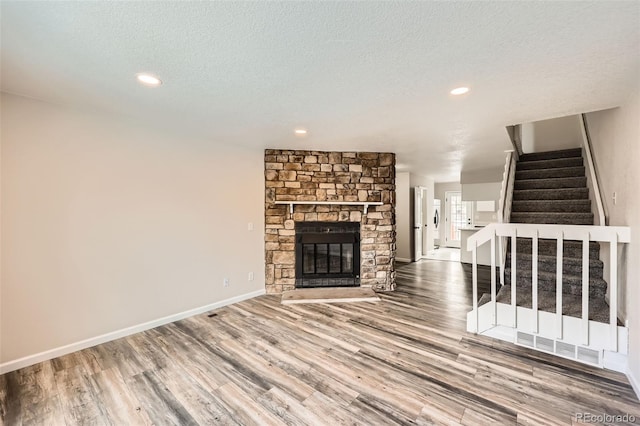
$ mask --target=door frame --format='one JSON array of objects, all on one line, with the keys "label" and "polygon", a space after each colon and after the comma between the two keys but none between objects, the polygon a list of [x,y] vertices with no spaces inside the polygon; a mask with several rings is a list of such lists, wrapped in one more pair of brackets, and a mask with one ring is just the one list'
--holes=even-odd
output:
[{"label": "door frame", "polygon": [[413,232],[413,252],[415,260],[419,260],[426,257],[429,251],[433,249],[433,226],[430,226],[430,213],[433,204],[429,197],[429,190],[425,187],[418,186],[414,187]]},{"label": "door frame", "polygon": [[413,256],[415,261],[422,259],[424,255],[423,250],[423,241],[424,235],[422,230],[424,226],[423,201],[424,192],[423,191],[423,187],[414,187],[413,210]]}]

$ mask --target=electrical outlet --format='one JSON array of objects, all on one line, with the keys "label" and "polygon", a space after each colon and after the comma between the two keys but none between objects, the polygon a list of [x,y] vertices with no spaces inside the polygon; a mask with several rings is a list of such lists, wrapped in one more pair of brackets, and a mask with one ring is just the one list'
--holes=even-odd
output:
[{"label": "electrical outlet", "polygon": [[254,274],[253,272],[249,272],[248,275],[248,281],[253,281],[254,279]]},{"label": "electrical outlet", "polygon": [[613,197],[613,204],[616,205],[617,203],[617,196],[616,192],[613,192],[612,199]]},{"label": "electrical outlet", "polygon": [[248,225],[248,231],[253,231],[254,229],[254,227],[253,222],[249,222]]},{"label": "electrical outlet", "polygon": [[228,287],[230,283],[229,280],[230,279],[225,277],[223,280],[223,283],[224,287]]}]

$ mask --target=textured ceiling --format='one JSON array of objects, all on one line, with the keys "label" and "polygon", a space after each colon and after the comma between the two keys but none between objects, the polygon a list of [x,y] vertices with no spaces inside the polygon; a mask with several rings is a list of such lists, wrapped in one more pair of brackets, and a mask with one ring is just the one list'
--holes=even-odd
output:
[{"label": "textured ceiling", "polygon": [[[510,147],[504,126],[620,105],[630,85],[640,79],[640,2],[285,2],[1,2],[2,45],[2,91],[86,109],[106,110],[149,125],[203,135],[214,143],[278,148],[395,151],[405,169],[433,177],[438,181],[458,180],[461,169],[470,170],[503,164],[503,150]],[[153,90],[137,85],[133,77],[142,70],[158,74],[165,84]],[[448,90],[466,84],[473,90],[467,95],[452,98]],[[300,126],[310,129],[307,138],[294,137],[293,129]]]}]

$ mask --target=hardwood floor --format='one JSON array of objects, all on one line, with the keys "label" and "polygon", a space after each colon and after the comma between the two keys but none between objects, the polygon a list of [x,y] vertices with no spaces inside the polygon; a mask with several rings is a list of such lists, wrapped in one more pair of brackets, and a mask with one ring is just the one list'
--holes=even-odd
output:
[{"label": "hardwood floor", "polygon": [[281,305],[279,296],[263,296],[204,314],[101,345],[0,376],[0,414],[5,425],[92,425],[291,424],[331,425],[448,424],[571,424],[577,413],[619,415],[630,414],[640,421],[640,405],[624,375],[602,370],[465,332],[465,318],[471,304],[469,271],[456,262],[426,260],[399,267],[397,292],[381,293],[382,302],[373,303]]}]

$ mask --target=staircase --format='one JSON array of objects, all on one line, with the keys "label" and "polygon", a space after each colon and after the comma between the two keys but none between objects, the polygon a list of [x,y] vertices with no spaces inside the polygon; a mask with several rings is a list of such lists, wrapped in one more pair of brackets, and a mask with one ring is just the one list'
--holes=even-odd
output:
[{"label": "staircase", "polygon": [[593,215],[586,185],[585,169],[582,158],[581,149],[566,150],[527,154],[523,154],[517,163],[512,206],[511,223],[560,224],[593,225]]},{"label": "staircase", "polygon": [[[581,225],[593,225],[594,217],[591,209],[581,149],[564,150],[521,155],[516,167],[511,215],[511,223]],[[582,309],[582,242],[566,240],[563,244],[562,276],[563,314],[580,318]],[[549,312],[555,312],[556,300],[556,240],[540,239],[538,243],[538,309]],[[590,242],[589,250],[589,320],[609,322],[609,308],[605,300],[607,284],[603,277],[603,262],[599,260],[601,248],[597,242]],[[516,261],[517,305],[527,307],[532,306],[532,238],[516,238]],[[508,303],[511,298],[511,249],[508,245],[504,274],[504,285],[497,294],[497,301]],[[490,295],[483,295],[480,305],[490,300]]]},{"label": "staircase", "polygon": [[[521,155],[518,162],[512,152],[507,153],[498,212],[498,222],[490,224],[468,238],[467,247],[472,253],[472,309],[467,315],[467,331],[473,332],[577,361],[619,371],[626,370],[629,338],[628,328],[619,324],[617,317],[618,283],[618,246],[631,241],[630,227],[604,225],[602,208],[598,207],[599,226],[595,226],[585,171],[586,165],[597,195],[597,185],[590,155],[589,140],[586,134],[584,146],[587,157],[583,164],[582,149],[564,150]],[[478,299],[478,248],[488,244],[491,257],[489,276],[491,291]],[[600,255],[601,246],[608,251],[606,282]]]}]

